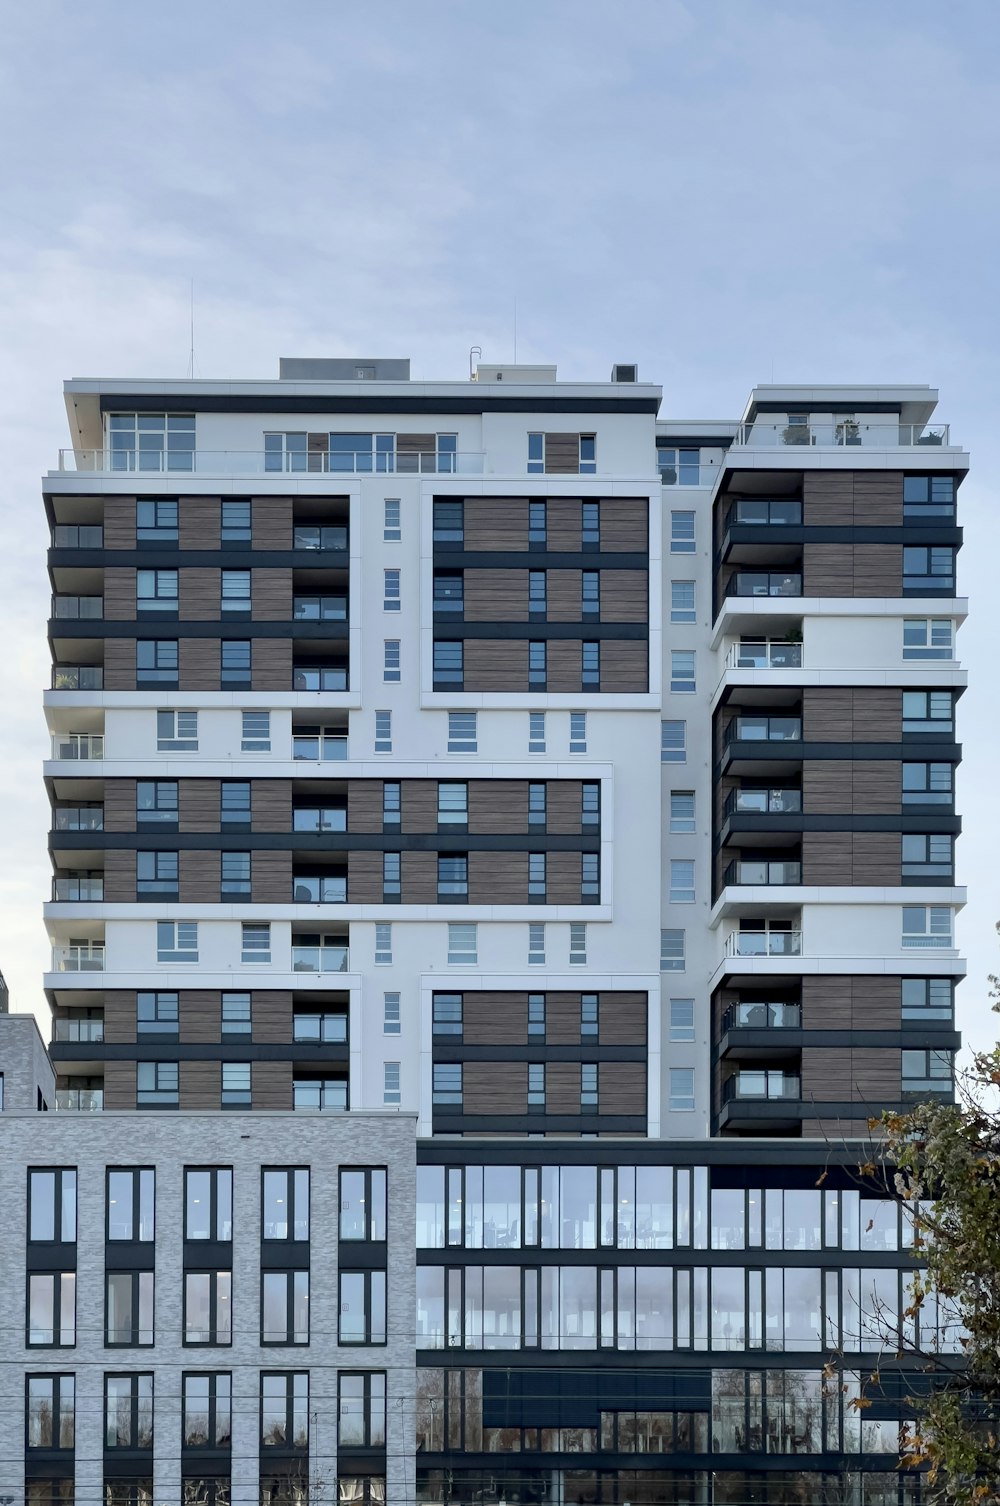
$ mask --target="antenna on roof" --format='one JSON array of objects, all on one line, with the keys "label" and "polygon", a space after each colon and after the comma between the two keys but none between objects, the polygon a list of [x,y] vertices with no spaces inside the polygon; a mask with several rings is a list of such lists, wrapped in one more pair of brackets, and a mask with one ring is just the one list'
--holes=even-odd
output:
[{"label": "antenna on roof", "polygon": [[517,361],[517,300],[515,296],[513,303],[513,363],[516,367]]},{"label": "antenna on roof", "polygon": [[475,380],[473,357],[477,355],[481,362],[483,354],[482,347],[478,345],[473,345],[469,351],[469,377],[470,381]]}]

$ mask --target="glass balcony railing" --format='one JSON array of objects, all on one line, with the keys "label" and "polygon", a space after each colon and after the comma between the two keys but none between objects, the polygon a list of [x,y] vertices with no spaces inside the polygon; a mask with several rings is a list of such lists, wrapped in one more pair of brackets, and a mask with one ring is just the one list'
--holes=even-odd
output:
[{"label": "glass balcony railing", "polygon": [[802,504],[799,499],[780,499],[748,498],[737,500],[728,510],[725,522],[727,528],[733,526],[799,526],[802,522]]},{"label": "glass balcony railing", "polygon": [[293,549],[314,552],[345,552],[348,548],[348,530],[346,526],[332,525],[313,525],[295,524],[293,531]]},{"label": "glass balcony railing", "polygon": [[104,758],[104,735],[96,733],[64,733],[55,735],[52,740],[52,755],[54,760],[67,761],[100,760]]},{"label": "glass balcony railing", "polygon": [[347,807],[293,807],[293,832],[312,833],[347,832]]},{"label": "glass balcony railing", "polygon": [[68,1089],[62,1088],[55,1091],[55,1109],[60,1110],[86,1112],[102,1111],[104,1107],[104,1090],[98,1088],[78,1089]]},{"label": "glass balcony railing", "polygon": [[293,1102],[295,1110],[345,1111],[349,1108],[348,1091],[348,1083],[344,1081],[301,1081],[293,1081]]},{"label": "glass balcony railing", "polygon": [[800,1100],[800,1076],[781,1071],[761,1069],[738,1072],[723,1083],[723,1098],[725,1102],[749,1100],[772,1101],[779,1100]]},{"label": "glass balcony railing", "polygon": [[802,642],[789,642],[782,640],[763,640],[744,640],[730,648],[726,658],[726,668],[731,669],[797,669],[802,667]]},{"label": "glass balcony railing", "polygon": [[750,742],[799,742],[802,738],[802,722],[800,717],[760,716],[737,716],[726,726],[725,741],[727,745],[735,741]]},{"label": "glass balcony railing", "polygon": [[104,826],[104,813],[103,806],[57,806],[53,814],[54,831],[102,831]]},{"label": "glass balcony railing", "polygon": [[104,1041],[104,1020],[89,1018],[80,1019],[68,1018],[60,1018],[53,1021],[53,1040],[57,1042],[82,1043],[98,1043]]},{"label": "glass balcony railing", "polygon": [[483,452],[451,452],[337,451],[194,450],[177,448],[115,449],[60,449],[59,471],[116,473],[138,471],[145,474],[180,472],[218,476],[259,475],[273,473],[372,474],[484,474],[485,456]]},{"label": "glass balcony railing", "polygon": [[98,549],[103,548],[103,526],[99,524],[77,525],[55,524],[52,530],[51,543],[53,548],[67,548]]},{"label": "glass balcony railing", "polygon": [[104,876],[86,876],[71,875],[54,878],[52,894],[54,902],[75,902],[102,901],[104,897]]},{"label": "glass balcony railing", "polygon": [[909,423],[881,420],[867,422],[863,419],[835,418],[816,420],[810,417],[800,423],[784,419],[777,422],[759,420],[738,425],[733,447],[763,448],[840,447],[908,448],[922,446],[950,446],[950,426],[946,424]]},{"label": "glass balcony railing", "polygon": [[55,619],[81,620],[79,619],[97,620],[102,619],[104,615],[104,599],[102,595],[79,595],[57,594],[51,597],[51,617]]},{"label": "glass balcony railing", "polygon": [[346,596],[320,596],[295,596],[293,603],[293,621],[347,621],[348,603]]},{"label": "glass balcony railing", "polygon": [[348,759],[348,738],[346,734],[322,735],[318,734],[297,733],[293,734],[293,761],[344,761]]},{"label": "glass balcony railing", "polygon": [[346,691],[348,687],[348,671],[345,667],[329,666],[307,666],[293,669],[293,689],[297,691],[324,692]]},{"label": "glass balcony railing", "polygon": [[780,814],[799,813],[802,809],[802,794],[799,789],[778,787],[763,789],[736,789],[729,792],[725,804],[725,815],[730,816],[741,814]]},{"label": "glass balcony railing", "polygon": [[803,593],[803,579],[801,573],[782,571],[737,571],[727,582],[725,595],[730,598],[790,598],[801,597]]},{"label": "glass balcony railing", "polygon": [[296,1012],[293,1017],[293,1041],[297,1043],[346,1043],[348,1039],[348,1017],[346,1013],[300,1013]]},{"label": "glass balcony railing", "polygon": [[798,1029],[801,1024],[801,1009],[799,1003],[777,1002],[741,1001],[730,1006],[724,1015],[723,1027],[725,1031],[737,1029]]},{"label": "glass balcony railing", "polygon": [[103,689],[103,666],[78,666],[56,665],[52,668],[51,685],[52,690],[98,691]]},{"label": "glass balcony railing", "polygon": [[726,954],[732,956],[748,957],[767,956],[776,957],[801,955],[801,932],[796,930],[782,931],[751,931],[741,930],[729,934],[726,941]]},{"label": "glass balcony railing", "polygon": [[723,879],[726,885],[801,885],[801,863],[797,861],[735,860],[728,865]]},{"label": "glass balcony railing", "polygon": [[103,940],[84,943],[72,943],[65,945],[57,945],[52,948],[52,971],[61,972],[99,972],[105,970],[105,946]]},{"label": "glass balcony railing", "polygon": [[306,945],[292,944],[292,963],[293,971],[311,973],[344,973],[349,971],[349,950],[347,945]]},{"label": "glass balcony railing", "polygon": [[294,903],[345,903],[347,899],[347,874],[321,876],[299,875],[293,876],[293,894],[292,898]]}]

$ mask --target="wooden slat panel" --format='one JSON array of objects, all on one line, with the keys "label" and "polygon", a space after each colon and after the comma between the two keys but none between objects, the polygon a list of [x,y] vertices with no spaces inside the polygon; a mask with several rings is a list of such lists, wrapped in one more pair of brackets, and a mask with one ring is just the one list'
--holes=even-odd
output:
[{"label": "wooden slat panel", "polygon": [[579,553],[582,546],[582,520],[581,503],[578,498],[548,498],[546,510],[546,547],[551,552]]},{"label": "wooden slat panel", "polygon": [[902,691],[897,688],[854,688],[852,713],[853,739],[859,742],[900,742],[902,735]]},{"label": "wooden slat panel", "polygon": [[396,447],[397,453],[408,454],[434,454],[436,450],[436,435],[432,433],[396,433]]},{"label": "wooden slat panel", "polygon": [[599,1102],[599,1115],[641,1115],[645,1118],[647,1098],[647,1070],[645,1064],[640,1062],[600,1062],[598,1070]]},{"label": "wooden slat panel", "polygon": [[292,621],[292,571],[288,569],[253,569],[251,582],[253,619],[261,621]]},{"label": "wooden slat panel", "polygon": [[216,639],[188,638],[179,639],[179,688],[184,691],[215,691],[221,688],[221,652],[220,641]]},{"label": "wooden slat panel", "polygon": [[213,779],[184,779],[179,782],[178,798],[179,808],[179,832],[218,832],[220,828],[220,810],[221,798],[220,781]]},{"label": "wooden slat panel", "polygon": [[402,902],[406,904],[434,904],[437,899],[437,857],[435,853],[425,852],[403,851],[401,865],[402,875]]},{"label": "wooden slat panel", "polygon": [[350,833],[371,834],[381,833],[383,829],[383,780],[350,780],[347,790],[347,828]]},{"label": "wooden slat panel", "polygon": [[251,871],[252,903],[264,904],[286,904],[292,902],[293,892],[292,874],[293,856],[291,851],[272,851],[264,849],[257,849],[252,852]]},{"label": "wooden slat panel", "polygon": [[218,621],[220,614],[221,590],[221,571],[215,568],[187,567],[179,572],[179,618],[183,621]]},{"label": "wooden slat panel", "polygon": [[292,991],[267,989],[252,991],[252,1039],[256,1041],[283,1044],[291,1042],[293,1034],[292,1021]]},{"label": "wooden slat panel", "polygon": [[545,997],[546,1001],[545,1014],[546,1027],[545,1040],[546,1045],[568,1045],[579,1046],[581,1039],[580,1023],[581,1015],[580,992],[547,991]]},{"label": "wooden slat panel", "polygon": [[803,882],[807,885],[850,885],[852,881],[852,854],[850,833],[829,832],[804,832],[802,842]]},{"label": "wooden slat panel", "polygon": [[194,904],[218,904],[221,899],[221,856],[220,852],[186,850],[182,849],[179,858],[179,898],[181,903]]},{"label": "wooden slat panel", "polygon": [[186,989],[181,992],[179,1000],[179,1032],[181,1043],[217,1044],[221,1039],[221,996],[217,990]]},{"label": "wooden slat panel", "polygon": [[290,1111],[293,1107],[292,1062],[253,1062],[251,1076],[252,1109]]},{"label": "wooden slat panel", "polygon": [[406,834],[428,834],[437,832],[437,780],[404,780],[401,793],[401,831]]},{"label": "wooden slat panel", "polygon": [[[108,550],[136,550],[136,498],[132,496],[107,496],[104,500],[103,525],[104,531],[103,536],[104,548]],[[134,1104],[134,1083],[133,1085],[133,1106]]]},{"label": "wooden slat panel", "polygon": [[104,785],[104,830],[111,832],[131,832],[136,830],[136,779],[106,779]]},{"label": "wooden slat panel", "polygon": [[379,852],[353,850],[348,853],[348,900],[350,904],[369,903],[380,903],[383,898],[383,854]]},{"label": "wooden slat panel", "polygon": [[854,583],[852,546],[840,543],[832,544],[806,543],[803,549],[803,591],[805,596],[848,597],[854,595]]},{"label": "wooden slat panel", "polygon": [[528,831],[528,784],[522,780],[482,779],[468,782],[468,828],[470,834],[502,834]]},{"label": "wooden slat panel", "polygon": [[901,810],[901,762],[892,760],[859,760],[851,764],[853,775],[853,793],[851,809],[858,814],[898,814]]},{"label": "wooden slat panel", "polygon": [[854,474],[854,526],[873,526],[890,527],[901,526],[903,519],[902,472],[890,471],[859,471]]},{"label": "wooden slat panel", "polygon": [[802,1136],[806,1138],[822,1140],[834,1146],[838,1146],[849,1140],[863,1139],[868,1140],[872,1137],[866,1119],[846,1119],[819,1118],[802,1120]]},{"label": "wooden slat panel", "polygon": [[853,545],[854,559],[854,596],[861,598],[883,598],[900,596],[902,591],[902,545],[884,544],[857,544]]},{"label": "wooden slat panel", "polygon": [[803,521],[805,526],[852,526],[854,521],[854,479],[851,471],[806,471],[803,478]]},{"label": "wooden slat panel", "polygon": [[572,852],[549,852],[547,856],[546,873],[546,901],[551,904],[581,904],[581,854]]},{"label": "wooden slat panel", "polygon": [[132,903],[136,901],[136,854],[134,850],[109,849],[105,855],[104,880],[104,898],[106,903]]},{"label": "wooden slat panel", "polygon": [[804,760],[802,775],[802,802],[804,814],[849,814],[853,807],[852,763],[848,760]]},{"label": "wooden slat panel", "polygon": [[524,570],[477,568],[464,571],[464,619],[470,622],[524,622],[528,616],[528,572]]},{"label": "wooden slat panel", "polygon": [[580,622],[582,618],[582,571],[575,569],[552,569],[547,572],[546,590],[547,594],[547,620],[554,622]]},{"label": "wooden slat panel", "polygon": [[221,1064],[216,1061],[181,1061],[179,1068],[179,1102],[181,1111],[218,1110],[221,1104]]},{"label": "wooden slat panel", "polygon": [[113,638],[106,638],[104,645],[104,663],[103,684],[106,691],[136,690],[136,640]]},{"label": "wooden slat panel", "polygon": [[602,1045],[645,1045],[647,1040],[648,1001],[646,993],[619,991],[613,992],[605,991],[599,995],[599,1040]]},{"label": "wooden slat panel", "polygon": [[465,1114],[472,1116],[505,1114],[522,1115],[527,1111],[527,1064],[519,1062],[465,1062],[463,1069],[463,1109]]},{"label": "wooden slat panel", "polygon": [[852,1023],[855,1029],[901,1029],[901,981],[899,977],[876,975],[855,975],[852,979]]},{"label": "wooden slat panel", "polygon": [[603,639],[601,643],[600,658],[600,690],[605,693],[634,693],[648,691],[648,651],[646,642],[642,640]]},{"label": "wooden slat panel", "polygon": [[466,639],[464,650],[464,690],[469,691],[528,691],[528,651],[527,640]]},{"label": "wooden slat panel", "polygon": [[842,742],[851,740],[853,707],[852,692],[849,687],[806,687],[803,692],[803,739],[808,742]]},{"label": "wooden slat panel", "polygon": [[803,1028],[807,1030],[827,1029],[838,1030],[850,1030],[852,1020],[852,986],[850,978],[842,975],[804,975],[801,986],[802,1016]]},{"label": "wooden slat panel", "polygon": [[519,551],[528,549],[528,502],[522,498],[476,498],[464,500],[464,543],[466,551]]},{"label": "wooden slat panel", "polygon": [[801,1055],[801,1090],[803,1103],[843,1102],[849,1101],[855,1096],[852,1089],[852,1051],[847,1047],[824,1047],[804,1046]]},{"label": "wooden slat panel", "polygon": [[560,1115],[576,1115],[580,1113],[580,1065],[576,1062],[551,1062],[546,1063],[545,1088],[545,1108],[547,1114]]},{"label": "wooden slat panel", "polygon": [[527,1043],[527,994],[518,992],[466,991],[463,997],[463,1040],[466,1045],[492,1045],[519,1046]]},{"label": "wooden slat panel", "polygon": [[178,515],[178,541],[180,550],[194,550],[217,551],[220,546],[220,528],[221,522],[220,501],[219,497],[195,497],[188,496],[179,498]]},{"label": "wooden slat panel", "polygon": [[851,1101],[864,1103],[874,1115],[878,1115],[885,1103],[898,1102],[901,1092],[901,1055],[899,1050],[873,1048],[855,1049],[852,1053],[852,1086]]},{"label": "wooden slat panel", "polygon": [[104,618],[109,621],[134,621],[137,615],[136,606],[136,571],[133,567],[106,566],[104,571],[103,592],[103,608]]},{"label": "wooden slat panel", "polygon": [[549,474],[579,474],[579,433],[561,432],[546,432],[544,436],[544,471]]},{"label": "wooden slat panel", "polygon": [[252,671],[251,682],[253,691],[290,690],[293,684],[292,663],[292,640],[288,638],[259,638],[254,641],[252,652]]},{"label": "wooden slat panel", "polygon": [[[130,1044],[136,1042],[136,990],[106,990],[104,997],[104,1039],[107,1044]],[[134,1080],[133,1082],[133,1105],[134,1103]]]},{"label": "wooden slat panel", "polygon": [[582,829],[582,780],[548,780],[546,792],[546,831],[552,834],[579,834]]},{"label": "wooden slat panel", "polygon": [[117,1061],[107,1060],[104,1065],[104,1105],[107,1110],[133,1110],[136,1106],[136,1063],[132,1061]]},{"label": "wooden slat panel", "polygon": [[251,828],[254,833],[288,833],[292,828],[292,780],[268,779],[252,781],[251,800]]},{"label": "wooden slat panel", "polygon": [[524,905],[527,901],[527,883],[528,865],[526,852],[470,852],[469,857],[469,903],[473,905],[498,905],[511,904]]},{"label": "wooden slat panel", "polygon": [[252,538],[252,548],[256,550],[289,550],[292,546],[292,520],[293,506],[291,497],[254,497],[251,502]]},{"label": "wooden slat panel", "polygon": [[629,623],[648,622],[648,579],[645,571],[613,570],[604,569],[600,573],[600,617],[602,622]]},{"label": "wooden slat panel", "polygon": [[600,501],[600,545],[602,553],[626,552],[633,553],[648,553],[648,503],[642,499],[623,499],[613,498]]},{"label": "wooden slat panel", "polygon": [[582,678],[582,653],[580,640],[569,640],[555,639],[549,641],[547,656],[547,688],[549,692],[576,693],[581,690]]},{"label": "wooden slat panel", "polygon": [[853,836],[853,884],[871,886],[898,886],[901,881],[901,846],[899,833],[867,832],[855,832]]}]

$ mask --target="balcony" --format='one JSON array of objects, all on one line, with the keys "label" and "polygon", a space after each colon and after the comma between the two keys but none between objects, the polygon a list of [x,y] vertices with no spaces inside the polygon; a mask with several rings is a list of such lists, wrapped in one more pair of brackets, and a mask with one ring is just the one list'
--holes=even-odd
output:
[{"label": "balcony", "polygon": [[801,573],[782,571],[737,571],[726,584],[725,595],[731,598],[788,598],[801,597],[803,593],[803,579]]},{"label": "balcony", "polygon": [[348,531],[347,526],[295,524],[293,530],[293,549],[319,553],[336,552],[346,552],[348,548]]},{"label": "balcony", "polygon": [[723,1101],[797,1101],[801,1098],[800,1077],[780,1070],[751,1069],[737,1072],[723,1082]]},{"label": "balcony", "polygon": [[723,1031],[742,1030],[798,1030],[801,1026],[801,1009],[799,1003],[777,1002],[740,1001],[727,1008],[723,1021]]},{"label": "balcony", "polygon": [[55,1110],[82,1112],[95,1112],[102,1111],[104,1107],[104,1093],[103,1088],[70,1089],[60,1088],[55,1091]]},{"label": "balcony", "polygon": [[762,669],[767,670],[800,669],[802,665],[802,642],[760,639],[745,639],[731,647],[726,657],[726,669],[731,670]]},{"label": "balcony", "polygon": [[293,903],[307,903],[341,904],[347,902],[347,874],[332,874],[330,875],[293,875]]},{"label": "balcony", "polygon": [[292,943],[292,971],[316,974],[335,973],[345,973],[349,971],[349,950],[347,944],[317,944],[305,945]]},{"label": "balcony", "polygon": [[269,474],[391,474],[482,475],[486,466],[484,452],[454,452],[338,451],[193,450],[162,448],[116,449],[60,449],[58,469],[63,472],[114,474],[137,472],[143,475],[197,473],[214,476],[251,476]]},{"label": "balcony", "polygon": [[77,666],[55,665],[52,670],[51,685],[52,690],[91,691],[99,691],[103,689],[103,666]]},{"label": "balcony", "polygon": [[730,791],[725,801],[724,814],[729,817],[742,814],[755,815],[776,815],[801,813],[802,809],[802,791],[795,788],[774,787],[754,789],[735,789]]},{"label": "balcony", "polygon": [[310,1110],[340,1112],[347,1111],[349,1106],[349,1089],[347,1080],[329,1079],[324,1080],[302,1079],[293,1079],[293,1105],[295,1110]]},{"label": "balcony", "polygon": [[802,738],[802,721],[800,717],[758,715],[754,716],[742,715],[734,718],[726,727],[724,741],[727,746],[734,742],[754,742],[779,743],[800,742]]},{"label": "balcony", "polygon": [[346,734],[302,730],[298,732],[293,732],[293,760],[318,762],[337,761],[346,761],[349,755],[348,748],[348,738]]},{"label": "balcony", "polygon": [[101,620],[104,616],[104,599],[102,595],[82,595],[56,594],[51,597],[50,613],[53,619],[62,620]]},{"label": "balcony", "polygon": [[104,535],[103,526],[99,524],[73,525],[54,524],[51,536],[51,546],[55,549],[63,548],[78,549],[103,549]]},{"label": "balcony", "polygon": [[700,450],[693,450],[661,448],[656,453],[657,467],[663,486],[692,487],[711,487],[720,473],[720,465],[699,463]]},{"label": "balcony", "polygon": [[726,939],[725,951],[727,956],[748,958],[759,957],[796,957],[801,955],[801,932],[797,930],[772,930],[741,930],[730,933]]},{"label": "balcony", "polygon": [[328,1044],[345,1044],[348,1040],[348,1015],[343,1012],[296,1012],[293,1017],[293,1041],[297,1043]]},{"label": "balcony", "polygon": [[103,806],[83,805],[85,806],[57,806],[54,810],[54,831],[79,832],[100,831],[104,829],[104,813]]},{"label": "balcony", "polygon": [[67,875],[53,878],[52,897],[54,902],[81,902],[104,901],[104,875]]},{"label": "balcony", "polygon": [[52,741],[52,758],[58,761],[92,761],[104,759],[104,735],[97,733],[64,733],[54,735]]},{"label": "balcony", "polygon": [[309,595],[311,596],[295,596],[293,603],[293,620],[297,622],[314,622],[346,621],[348,616],[348,601],[346,596]]},{"label": "balcony", "polygon": [[732,448],[803,448],[870,447],[880,449],[910,448],[923,446],[950,447],[950,426],[946,424],[909,423],[880,421],[869,423],[859,418],[841,418],[818,421],[790,422],[787,418],[778,422],[756,421],[738,425]]},{"label": "balcony", "polygon": [[348,671],[346,667],[338,666],[303,666],[293,668],[293,689],[297,691],[318,692],[331,692],[346,691],[348,687]]},{"label": "balcony", "polygon": [[52,951],[52,972],[102,972],[105,968],[105,945],[102,940],[53,946]]},{"label": "balcony", "polygon": [[736,859],[726,867],[723,881],[725,885],[780,886],[797,885],[801,884],[801,863],[797,861],[773,861]]},{"label": "balcony", "polygon": [[79,1044],[104,1042],[104,1020],[89,1018],[57,1018],[53,1023],[53,1042],[59,1042]]},{"label": "balcony", "polygon": [[802,525],[802,501],[797,499],[783,498],[766,499],[768,498],[738,498],[727,511],[724,525],[728,529],[735,526],[764,527],[796,527]]},{"label": "balcony", "polygon": [[347,831],[347,813],[346,806],[333,806],[315,807],[293,806],[292,832],[311,834],[317,834]]}]

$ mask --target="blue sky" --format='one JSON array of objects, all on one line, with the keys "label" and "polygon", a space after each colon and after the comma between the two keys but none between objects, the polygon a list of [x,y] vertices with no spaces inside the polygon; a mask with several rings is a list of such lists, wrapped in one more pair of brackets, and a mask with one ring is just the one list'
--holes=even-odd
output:
[{"label": "blue sky", "polygon": [[536,0],[343,3],[339,0],[213,0],[152,5],[7,1],[0,72],[0,302],[3,582],[7,629],[2,668],[8,724],[1,790],[0,962],[20,1007],[37,1007],[46,951],[39,907],[50,883],[39,767],[46,744],[39,692],[46,681],[44,542],[38,479],[67,440],[60,382],[69,375],[187,375],[190,281],[194,279],[198,376],[276,376],[279,354],[409,354],[415,377],[462,378],[473,343],[492,361],[511,358],[515,300],[519,359],[557,362],[562,378],[604,379],[613,360],[638,360],[642,377],[663,383],[665,415],[732,416],[756,381],[927,381],[942,389],[940,415],[973,453],[974,474],[961,493],[966,536],[959,581],[974,610],[959,642],[975,683],[963,700],[960,871],[971,892],[959,934],[971,960],[962,1021],[974,1045],[994,1038],[984,980],[996,967],[996,631],[989,621],[997,544],[998,273],[1000,7],[992,0],[962,0],[948,7],[917,0],[655,0]]}]

